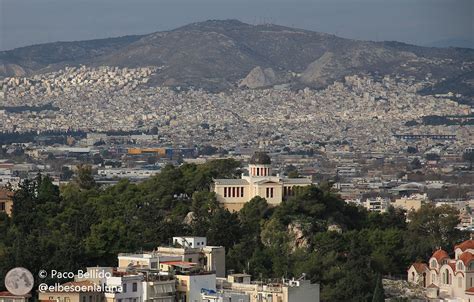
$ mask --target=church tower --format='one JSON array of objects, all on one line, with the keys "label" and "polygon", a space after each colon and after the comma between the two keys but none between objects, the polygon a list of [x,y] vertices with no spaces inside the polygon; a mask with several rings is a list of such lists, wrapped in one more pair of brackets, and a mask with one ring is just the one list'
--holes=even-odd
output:
[{"label": "church tower", "polygon": [[249,176],[252,178],[264,177],[268,177],[272,175],[271,163],[271,159],[270,158],[266,152],[256,152],[252,157],[250,160],[249,165]]}]

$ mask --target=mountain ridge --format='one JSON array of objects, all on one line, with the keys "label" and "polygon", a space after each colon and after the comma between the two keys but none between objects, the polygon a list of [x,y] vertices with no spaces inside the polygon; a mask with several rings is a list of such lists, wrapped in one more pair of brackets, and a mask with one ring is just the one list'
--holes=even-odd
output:
[{"label": "mountain ridge", "polygon": [[160,69],[152,78],[149,85],[160,85],[204,88],[210,90],[222,90],[235,87],[256,67],[264,69],[270,68],[287,80],[290,85],[320,88],[353,73],[369,73],[411,76],[422,79],[429,74],[436,80],[455,78],[472,70],[474,58],[474,50],[459,48],[438,48],[422,47],[394,41],[375,42],[346,39],[330,34],[272,24],[251,25],[234,19],[228,20],[210,20],[188,24],[168,31],[162,31],[149,34],[71,42],[57,42],[28,46],[0,52],[0,77],[28,75],[58,70],[66,66],[74,66],[78,65],[132,67],[155,66]]}]

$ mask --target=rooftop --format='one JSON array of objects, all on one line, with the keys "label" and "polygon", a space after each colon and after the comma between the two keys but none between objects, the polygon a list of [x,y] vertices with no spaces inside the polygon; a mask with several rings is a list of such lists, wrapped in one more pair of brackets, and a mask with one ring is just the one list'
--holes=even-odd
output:
[{"label": "rooftop", "polygon": [[271,164],[271,160],[267,153],[265,152],[255,152],[255,153],[251,158],[249,162],[250,164],[261,165],[267,165]]}]

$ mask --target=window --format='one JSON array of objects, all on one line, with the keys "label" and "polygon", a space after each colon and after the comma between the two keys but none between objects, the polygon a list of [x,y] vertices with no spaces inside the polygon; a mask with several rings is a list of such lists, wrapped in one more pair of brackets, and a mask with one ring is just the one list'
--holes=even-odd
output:
[{"label": "window", "polygon": [[274,194],[274,188],[266,188],[266,198],[273,198]]},{"label": "window", "polygon": [[91,294],[89,297],[89,302],[92,302],[93,300],[93,298]]},{"label": "window", "polygon": [[236,195],[236,190],[235,189],[237,188],[233,187],[232,188],[232,197],[235,197]]},{"label": "window", "polygon": [[137,292],[137,284],[135,281],[132,285],[132,290],[133,292]]},{"label": "window", "polygon": [[126,293],[127,291],[127,285],[125,282],[123,285],[123,293]]},{"label": "window", "polygon": [[239,197],[244,197],[244,187],[241,187],[240,190],[240,194],[241,196]]},{"label": "window", "polygon": [[0,202],[0,211],[5,211],[5,202]]},{"label": "window", "polygon": [[464,268],[464,267],[462,262],[458,262],[457,269],[459,270],[463,270]]},{"label": "window", "polygon": [[451,276],[448,270],[449,269],[445,269],[445,271],[443,273],[443,283],[447,285],[450,284],[451,284]]},{"label": "window", "polygon": [[224,197],[227,197],[227,187],[224,187]]},{"label": "window", "polygon": [[436,260],[433,259],[431,262],[431,268],[436,268],[437,267],[437,263]]}]

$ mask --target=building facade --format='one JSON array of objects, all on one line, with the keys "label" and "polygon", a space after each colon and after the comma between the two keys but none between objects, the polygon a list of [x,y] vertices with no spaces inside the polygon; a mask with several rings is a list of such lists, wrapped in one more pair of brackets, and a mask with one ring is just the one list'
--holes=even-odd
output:
[{"label": "building facade", "polygon": [[248,175],[243,174],[240,179],[214,179],[213,190],[216,194],[217,200],[226,208],[232,211],[238,211],[243,207],[245,203],[257,196],[265,198],[270,205],[278,205],[285,199],[293,195],[297,187],[312,185],[311,178],[291,178],[281,177],[278,175],[274,176],[272,172],[272,166],[270,157],[264,152],[256,152],[250,160],[248,167]]},{"label": "building facade", "polygon": [[0,213],[2,212],[8,214],[6,215],[11,216],[12,212],[13,202],[13,193],[10,191],[4,188],[1,188],[0,186]]},{"label": "building facade", "polygon": [[[320,302],[320,286],[316,283],[312,283],[308,280],[280,280],[276,282],[267,283],[263,282],[250,282],[250,275],[242,274],[233,274],[224,279],[217,279],[217,292],[213,294],[205,293],[202,300],[211,302],[218,301],[240,301],[238,300],[253,302]],[[236,299],[232,299],[233,295]]]},{"label": "building facade", "polygon": [[0,302],[27,302],[31,298],[31,294],[24,295],[20,296],[14,295],[7,291],[1,291],[0,294]]}]

